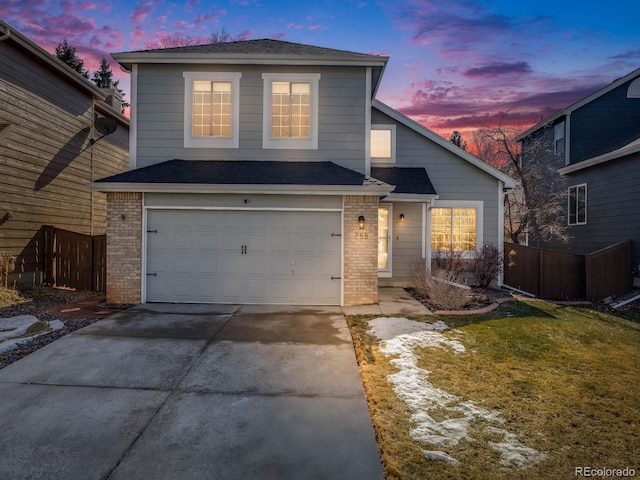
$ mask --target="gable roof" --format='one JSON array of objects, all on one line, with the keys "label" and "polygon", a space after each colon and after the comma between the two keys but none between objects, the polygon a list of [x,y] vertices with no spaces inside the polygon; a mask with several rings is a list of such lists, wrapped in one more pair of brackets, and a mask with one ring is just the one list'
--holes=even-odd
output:
[{"label": "gable roof", "polygon": [[518,183],[512,178],[450,142],[439,135],[381,102],[373,99],[372,106],[383,113],[447,150],[504,183],[505,188],[514,188]]},{"label": "gable roof", "polygon": [[640,67],[626,75],[614,81],[608,85],[579,101],[565,108],[560,110],[536,124],[516,137],[515,136],[515,141],[520,141],[538,130],[551,124],[556,120],[562,117],[570,114],[574,111],[599,98],[635,78],[640,76]]},{"label": "gable roof", "polygon": [[361,194],[380,195],[388,194],[394,187],[375,178],[369,177],[331,162],[309,162],[186,160],[175,159],[141,168],[132,170],[95,181],[90,186],[100,191],[167,191],[186,190],[190,192],[209,192],[220,191],[233,192],[244,191],[281,190],[290,193],[306,193],[329,192],[337,194],[347,191]]}]

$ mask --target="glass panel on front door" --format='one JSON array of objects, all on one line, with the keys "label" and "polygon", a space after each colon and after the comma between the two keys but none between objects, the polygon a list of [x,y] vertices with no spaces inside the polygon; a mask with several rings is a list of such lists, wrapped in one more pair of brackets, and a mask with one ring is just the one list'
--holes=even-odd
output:
[{"label": "glass panel on front door", "polygon": [[389,270],[389,216],[389,207],[380,207],[378,210],[378,270]]}]

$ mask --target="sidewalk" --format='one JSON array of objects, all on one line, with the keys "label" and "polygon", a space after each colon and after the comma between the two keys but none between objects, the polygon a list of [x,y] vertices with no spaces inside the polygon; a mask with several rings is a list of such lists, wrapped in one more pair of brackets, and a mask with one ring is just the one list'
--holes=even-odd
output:
[{"label": "sidewalk", "polygon": [[431,315],[432,313],[426,307],[411,296],[404,288],[398,287],[381,287],[379,290],[379,303],[370,305],[343,307],[343,311],[345,315],[370,315]]}]

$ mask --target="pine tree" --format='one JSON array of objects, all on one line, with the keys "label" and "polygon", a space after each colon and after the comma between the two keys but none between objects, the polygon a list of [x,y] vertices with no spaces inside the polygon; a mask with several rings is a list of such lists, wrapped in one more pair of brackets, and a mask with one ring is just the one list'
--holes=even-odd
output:
[{"label": "pine tree", "polygon": [[104,56],[101,61],[99,69],[94,74],[92,80],[99,88],[109,88],[113,86],[115,87],[117,86],[113,81],[113,73],[109,64]]},{"label": "pine tree", "polygon": [[124,101],[124,94],[123,90],[119,89],[119,80],[113,82],[113,73],[110,65],[104,56],[101,61],[99,69],[93,74],[92,81],[100,88],[114,88],[119,92],[123,100],[122,103],[122,113],[124,113],[126,107],[130,106],[130,104]]},{"label": "pine tree", "polygon": [[89,72],[86,70],[84,70],[84,61],[78,57],[76,52],[76,48],[72,46],[65,40],[57,46],[55,52],[56,57],[66,64],[74,70],[82,75],[86,78],[89,78]]}]

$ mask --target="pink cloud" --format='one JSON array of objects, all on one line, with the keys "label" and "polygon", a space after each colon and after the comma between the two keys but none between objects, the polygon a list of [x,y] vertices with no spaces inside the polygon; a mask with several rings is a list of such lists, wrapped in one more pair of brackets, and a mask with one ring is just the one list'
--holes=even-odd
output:
[{"label": "pink cloud", "polygon": [[151,14],[155,6],[155,2],[151,0],[147,0],[140,2],[138,2],[129,17],[129,20],[133,23],[141,23],[145,21],[147,17]]}]

